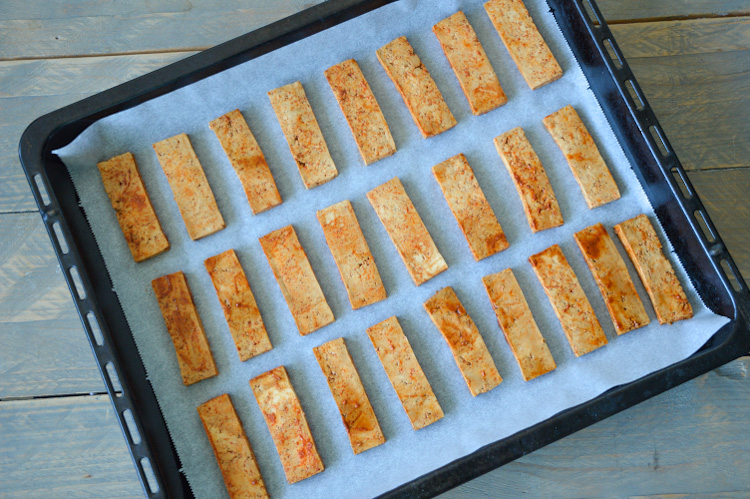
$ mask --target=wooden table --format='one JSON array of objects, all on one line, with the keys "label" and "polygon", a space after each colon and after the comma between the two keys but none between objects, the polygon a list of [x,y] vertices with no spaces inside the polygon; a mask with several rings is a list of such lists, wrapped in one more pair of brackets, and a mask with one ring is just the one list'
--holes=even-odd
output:
[{"label": "wooden table", "polygon": [[[49,1],[0,0],[0,334],[0,496],[70,497],[99,496],[141,496],[141,489],[107,395],[17,157],[18,140],[25,127],[38,116],[293,13],[317,2],[298,0],[207,0]],[[750,280],[750,5],[747,0],[628,0],[599,0],[599,4],[633,70],[745,279]],[[750,489],[750,400],[749,357],[745,357],[450,491],[446,497],[514,495],[557,496],[659,495],[663,494],[746,495]]]}]

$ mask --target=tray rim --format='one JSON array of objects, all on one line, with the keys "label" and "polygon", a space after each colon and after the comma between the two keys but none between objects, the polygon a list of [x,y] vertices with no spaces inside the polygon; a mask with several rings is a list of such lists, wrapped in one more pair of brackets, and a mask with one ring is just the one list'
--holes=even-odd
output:
[{"label": "tray rim", "polygon": [[[77,127],[76,136],[96,120],[194,82],[396,0],[330,0],[293,15],[47,114],[35,120],[23,133],[19,147],[20,159],[90,343],[125,437],[145,494],[149,497],[164,497],[191,493],[183,474],[179,470],[180,464],[149,382],[145,383],[147,390],[134,386],[132,380],[145,381],[145,371],[139,356],[135,366],[125,367],[121,359],[122,352],[112,346],[113,336],[103,314],[98,293],[103,292],[101,276],[92,276],[80,254],[91,253],[92,248],[82,248],[68,224],[68,220],[47,175],[45,159],[50,157],[56,134]],[[633,121],[662,173],[677,172],[693,197],[684,198],[674,178],[666,182],[711,265],[721,284],[719,291],[727,293],[730,321],[713,338],[726,337],[720,344],[703,348],[688,358],[630,383],[616,387],[582,404],[567,409],[538,424],[491,444],[388,492],[381,497],[411,496],[426,497],[442,492],[669,389],[747,353],[750,347],[750,294],[741,276],[670,145],[598,8],[592,0],[546,0],[591,85],[592,77],[610,77],[630,115],[617,118]],[[560,20],[563,14],[578,20],[578,29],[585,30],[597,50],[592,54],[583,54],[570,39]],[[641,163],[633,161],[631,149],[625,147],[622,132],[612,125],[642,185],[644,181]],[[704,238],[693,214],[699,210],[716,239],[709,244]],[[726,274],[719,267],[722,260],[727,262],[740,285],[739,292],[733,289]],[[136,444],[123,414],[130,410],[142,442]],[[105,341],[99,345],[86,315],[93,312]],[[661,155],[655,138],[646,131],[652,126],[656,127],[669,154]],[[643,104],[642,110],[628,96],[625,84],[629,79]],[[58,224],[70,250],[64,253],[54,234],[53,224]],[[611,43],[622,64],[618,66],[605,52],[603,40]],[[106,370],[110,363],[121,382],[122,392],[117,391]],[[82,299],[70,271],[75,266],[85,291]],[[156,477],[149,477],[142,464],[144,458],[156,466]],[[144,418],[138,403],[156,407],[157,413]],[[50,202],[46,203],[35,182],[41,176]],[[692,272],[686,266],[686,274],[700,292]],[[593,22],[583,3],[587,1],[597,22]],[[154,478],[160,486],[156,492],[147,483]],[[594,64],[586,64],[581,58],[593,56]],[[611,125],[614,118],[601,105]],[[669,217],[669,213],[658,213],[656,218]],[[603,97],[591,86],[601,104]]]}]

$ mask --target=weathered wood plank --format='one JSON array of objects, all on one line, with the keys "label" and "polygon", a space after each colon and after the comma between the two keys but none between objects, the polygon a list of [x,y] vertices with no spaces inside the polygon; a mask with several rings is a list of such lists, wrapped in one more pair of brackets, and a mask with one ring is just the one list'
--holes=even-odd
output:
[{"label": "weathered wood plank", "polygon": [[742,14],[750,12],[750,7],[746,0],[672,0],[668,2],[647,0],[595,0],[607,22],[625,22],[637,20],[653,20],[659,18],[672,18],[681,17],[692,18],[708,16],[710,17]]},{"label": "weathered wood plank", "polygon": [[143,497],[136,473],[108,396],[85,396],[0,402],[0,426],[3,436],[0,440],[0,497]]}]

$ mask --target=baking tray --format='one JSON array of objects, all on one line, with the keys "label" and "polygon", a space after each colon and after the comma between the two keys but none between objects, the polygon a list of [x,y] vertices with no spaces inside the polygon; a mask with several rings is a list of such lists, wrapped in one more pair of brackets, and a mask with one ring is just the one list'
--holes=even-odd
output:
[{"label": "baking tray", "polygon": [[[192,497],[166,426],[92,232],[86,220],[65,165],[51,151],[67,145],[95,121],[197,81],[394,1],[390,0],[332,0],[36,119],[24,132],[19,149],[21,161],[103,377],[147,497]],[[750,294],[646,100],[595,4],[586,0],[547,0],[548,5],[584,72],[676,252],[697,292],[713,312],[731,318],[699,351],[684,360],[628,384],[618,386],[585,403],[563,411],[545,421],[485,447],[385,494],[389,496],[427,497],[438,494],[739,357],[750,351]]]}]

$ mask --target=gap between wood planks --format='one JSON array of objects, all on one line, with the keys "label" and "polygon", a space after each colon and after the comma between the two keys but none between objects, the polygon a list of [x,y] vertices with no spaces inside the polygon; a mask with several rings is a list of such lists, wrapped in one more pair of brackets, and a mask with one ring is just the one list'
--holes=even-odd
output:
[{"label": "gap between wood planks", "polygon": [[645,23],[679,21],[684,21],[706,19],[723,19],[741,17],[745,17],[750,15],[750,10],[721,14],[692,14],[669,16],[654,17],[613,20],[605,21],[609,25],[619,25]]},{"label": "gap between wood planks", "polygon": [[204,51],[214,46],[208,46],[186,47],[171,49],[160,49],[126,52],[118,52],[95,54],[69,55],[41,56],[7,57],[0,57],[0,62],[12,62],[25,61],[46,60],[69,59],[78,59],[104,57],[126,56],[149,55],[189,53]]},{"label": "gap between wood planks", "polygon": [[[62,399],[74,397],[104,396],[108,396],[107,391],[100,391],[96,392],[79,392],[59,394],[28,396],[16,396],[0,397],[0,404],[4,402],[26,401],[31,400],[54,399]],[[122,392],[115,392],[116,394],[120,394]]]}]

